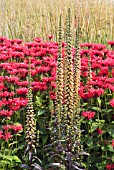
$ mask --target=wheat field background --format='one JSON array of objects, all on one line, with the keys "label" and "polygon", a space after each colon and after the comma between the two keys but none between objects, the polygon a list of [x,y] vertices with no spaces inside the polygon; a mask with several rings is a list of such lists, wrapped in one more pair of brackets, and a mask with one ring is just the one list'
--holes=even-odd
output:
[{"label": "wheat field background", "polygon": [[80,18],[81,38],[81,42],[88,42],[105,43],[109,40],[114,40],[114,7],[113,0],[108,1],[104,0],[62,0],[64,1],[58,0],[18,0],[20,1],[14,0],[0,0],[0,36],[5,36],[12,39],[19,38],[25,41],[31,41],[35,37],[42,37],[46,41],[48,35],[53,34],[54,36],[53,40],[56,41],[58,40],[58,23],[60,14],[62,14],[62,19],[63,41],[64,39],[65,25],[68,7],[72,8],[71,9],[71,26],[72,38],[72,42],[74,42],[75,33],[75,29],[77,21],[77,18]]}]

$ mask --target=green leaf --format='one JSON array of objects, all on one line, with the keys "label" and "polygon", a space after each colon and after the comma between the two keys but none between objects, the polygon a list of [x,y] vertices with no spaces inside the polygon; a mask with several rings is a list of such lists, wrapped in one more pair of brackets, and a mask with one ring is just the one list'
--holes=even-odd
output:
[{"label": "green leaf", "polygon": [[42,140],[44,146],[46,142],[47,142],[48,136],[47,134],[46,134],[44,135],[42,135]]},{"label": "green leaf", "polygon": [[37,106],[41,106],[42,104],[41,98],[37,96],[36,95],[36,99],[35,103]]},{"label": "green leaf", "polygon": [[16,156],[5,155],[4,158],[4,159],[8,160],[12,162],[13,161],[20,163],[21,163],[21,160]]},{"label": "green leaf", "polygon": [[12,156],[12,160],[16,162],[21,163],[21,160],[16,156]]},{"label": "green leaf", "polygon": [[112,146],[113,145],[108,145],[108,150],[112,152],[114,152],[114,150]]},{"label": "green leaf", "polygon": [[[10,161],[6,160],[8,161],[4,160],[0,160],[0,164],[3,168],[3,164],[5,166],[10,164]],[[1,170],[1,169],[0,168],[0,170]]]},{"label": "green leaf", "polygon": [[101,162],[103,163],[98,163],[96,164],[98,169],[98,170],[102,170],[105,169],[106,163],[106,161]]},{"label": "green leaf", "polygon": [[92,132],[98,128],[99,127],[99,123],[92,123],[91,128],[91,132]]},{"label": "green leaf", "polygon": [[8,155],[4,155],[3,159],[7,160],[12,161],[12,156]]},{"label": "green leaf", "polygon": [[99,96],[97,99],[99,106],[100,108],[101,106],[101,100]]},{"label": "green leaf", "polygon": [[107,102],[104,104],[109,105],[110,105],[110,102]]},{"label": "green leaf", "polygon": [[114,129],[108,129],[108,133],[114,138]]},{"label": "green leaf", "polygon": [[91,138],[89,141],[89,138],[86,144],[91,148],[93,148],[93,140]]},{"label": "green leaf", "polygon": [[39,110],[37,113],[38,117],[39,116],[45,113],[45,110]]},{"label": "green leaf", "polygon": [[114,153],[112,156],[112,162],[114,162]]},{"label": "green leaf", "polygon": [[92,107],[92,110],[96,111],[100,111],[102,110],[98,107]]},{"label": "green leaf", "polygon": [[87,103],[83,103],[82,107],[83,105],[83,107],[89,104]]},{"label": "green leaf", "polygon": [[37,120],[40,128],[41,129],[45,128],[44,127],[44,123],[43,119],[39,119]]},{"label": "green leaf", "polygon": [[108,150],[107,146],[103,146],[101,147],[102,151],[108,151]]},{"label": "green leaf", "polygon": [[104,112],[108,113],[113,112],[113,110],[111,109],[109,109]]},{"label": "green leaf", "polygon": [[104,123],[106,121],[104,120],[96,119],[96,121],[100,123]]}]

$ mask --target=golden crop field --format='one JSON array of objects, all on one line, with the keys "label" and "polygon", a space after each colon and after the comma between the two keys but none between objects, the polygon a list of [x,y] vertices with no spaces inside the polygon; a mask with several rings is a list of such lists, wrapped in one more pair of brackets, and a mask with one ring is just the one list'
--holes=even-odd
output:
[{"label": "golden crop field", "polygon": [[[65,30],[65,23],[67,14],[67,10],[70,6],[71,10],[71,19],[72,19],[71,23],[72,41],[74,40],[76,23],[78,17],[79,19],[80,17],[81,37],[81,41],[84,42],[89,42],[106,43],[108,39],[109,40],[113,40],[114,38],[114,5],[113,1],[108,2],[101,0],[61,0],[7,0],[0,0],[0,24],[1,22],[0,31],[0,36],[7,36],[7,37],[12,39],[19,38],[23,39],[25,41],[31,41],[35,37],[41,37],[45,40],[46,40],[48,35],[53,34],[54,34],[54,41],[57,41],[58,37],[58,22],[60,14],[62,14],[62,24],[63,34]],[[64,33],[63,35],[63,41],[64,39]]]}]

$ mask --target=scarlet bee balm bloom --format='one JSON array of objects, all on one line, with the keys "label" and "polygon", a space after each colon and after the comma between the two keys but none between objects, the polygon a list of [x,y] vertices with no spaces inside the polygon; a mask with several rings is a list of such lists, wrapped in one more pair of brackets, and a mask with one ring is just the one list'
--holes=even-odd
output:
[{"label": "scarlet bee balm bloom", "polygon": [[16,132],[22,131],[23,130],[22,125],[11,125],[11,128]]},{"label": "scarlet bee balm bloom", "polygon": [[110,45],[114,45],[114,41],[108,41],[109,46]]},{"label": "scarlet bee balm bloom", "polygon": [[51,40],[52,39],[54,35],[48,35],[49,40]]},{"label": "scarlet bee balm bloom", "polygon": [[110,100],[110,104],[113,108],[114,106],[114,99]]},{"label": "scarlet bee balm bloom", "polygon": [[113,143],[111,144],[114,150],[114,138],[111,142]]},{"label": "scarlet bee balm bloom", "polygon": [[114,170],[114,164],[106,164],[106,170]]},{"label": "scarlet bee balm bloom", "polygon": [[99,128],[96,129],[97,132],[99,132],[97,133],[101,135],[103,133],[101,129]]},{"label": "scarlet bee balm bloom", "polygon": [[86,112],[82,112],[82,116],[88,119],[88,120],[92,120],[90,119],[94,118],[95,114],[95,112],[88,111]]},{"label": "scarlet bee balm bloom", "polygon": [[12,137],[11,133],[6,131],[4,135],[3,139],[7,141],[11,138],[12,138]]}]

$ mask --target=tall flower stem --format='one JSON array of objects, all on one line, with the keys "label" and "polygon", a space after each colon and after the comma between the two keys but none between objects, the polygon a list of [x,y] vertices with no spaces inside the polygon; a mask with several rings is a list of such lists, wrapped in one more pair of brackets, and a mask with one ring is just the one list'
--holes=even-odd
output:
[{"label": "tall flower stem", "polygon": [[58,135],[59,139],[61,135],[61,127],[62,123],[61,125],[62,112],[63,108],[62,109],[63,95],[63,65],[62,50],[62,32],[61,27],[62,29],[61,20],[61,16],[60,14],[59,27],[59,38],[58,51],[58,55],[57,66],[56,81],[57,88],[56,93],[56,110],[55,108],[57,119],[57,125]]},{"label": "tall flower stem", "polygon": [[27,148],[26,147],[25,154],[29,153],[28,154],[29,158],[29,163],[31,164],[33,153],[33,151],[35,147],[36,131],[35,116],[33,106],[33,97],[31,85],[31,72],[30,63],[30,59],[29,57],[29,61],[28,76],[28,96],[27,94],[28,102],[27,106],[26,119],[26,134],[25,132],[26,136]]}]

